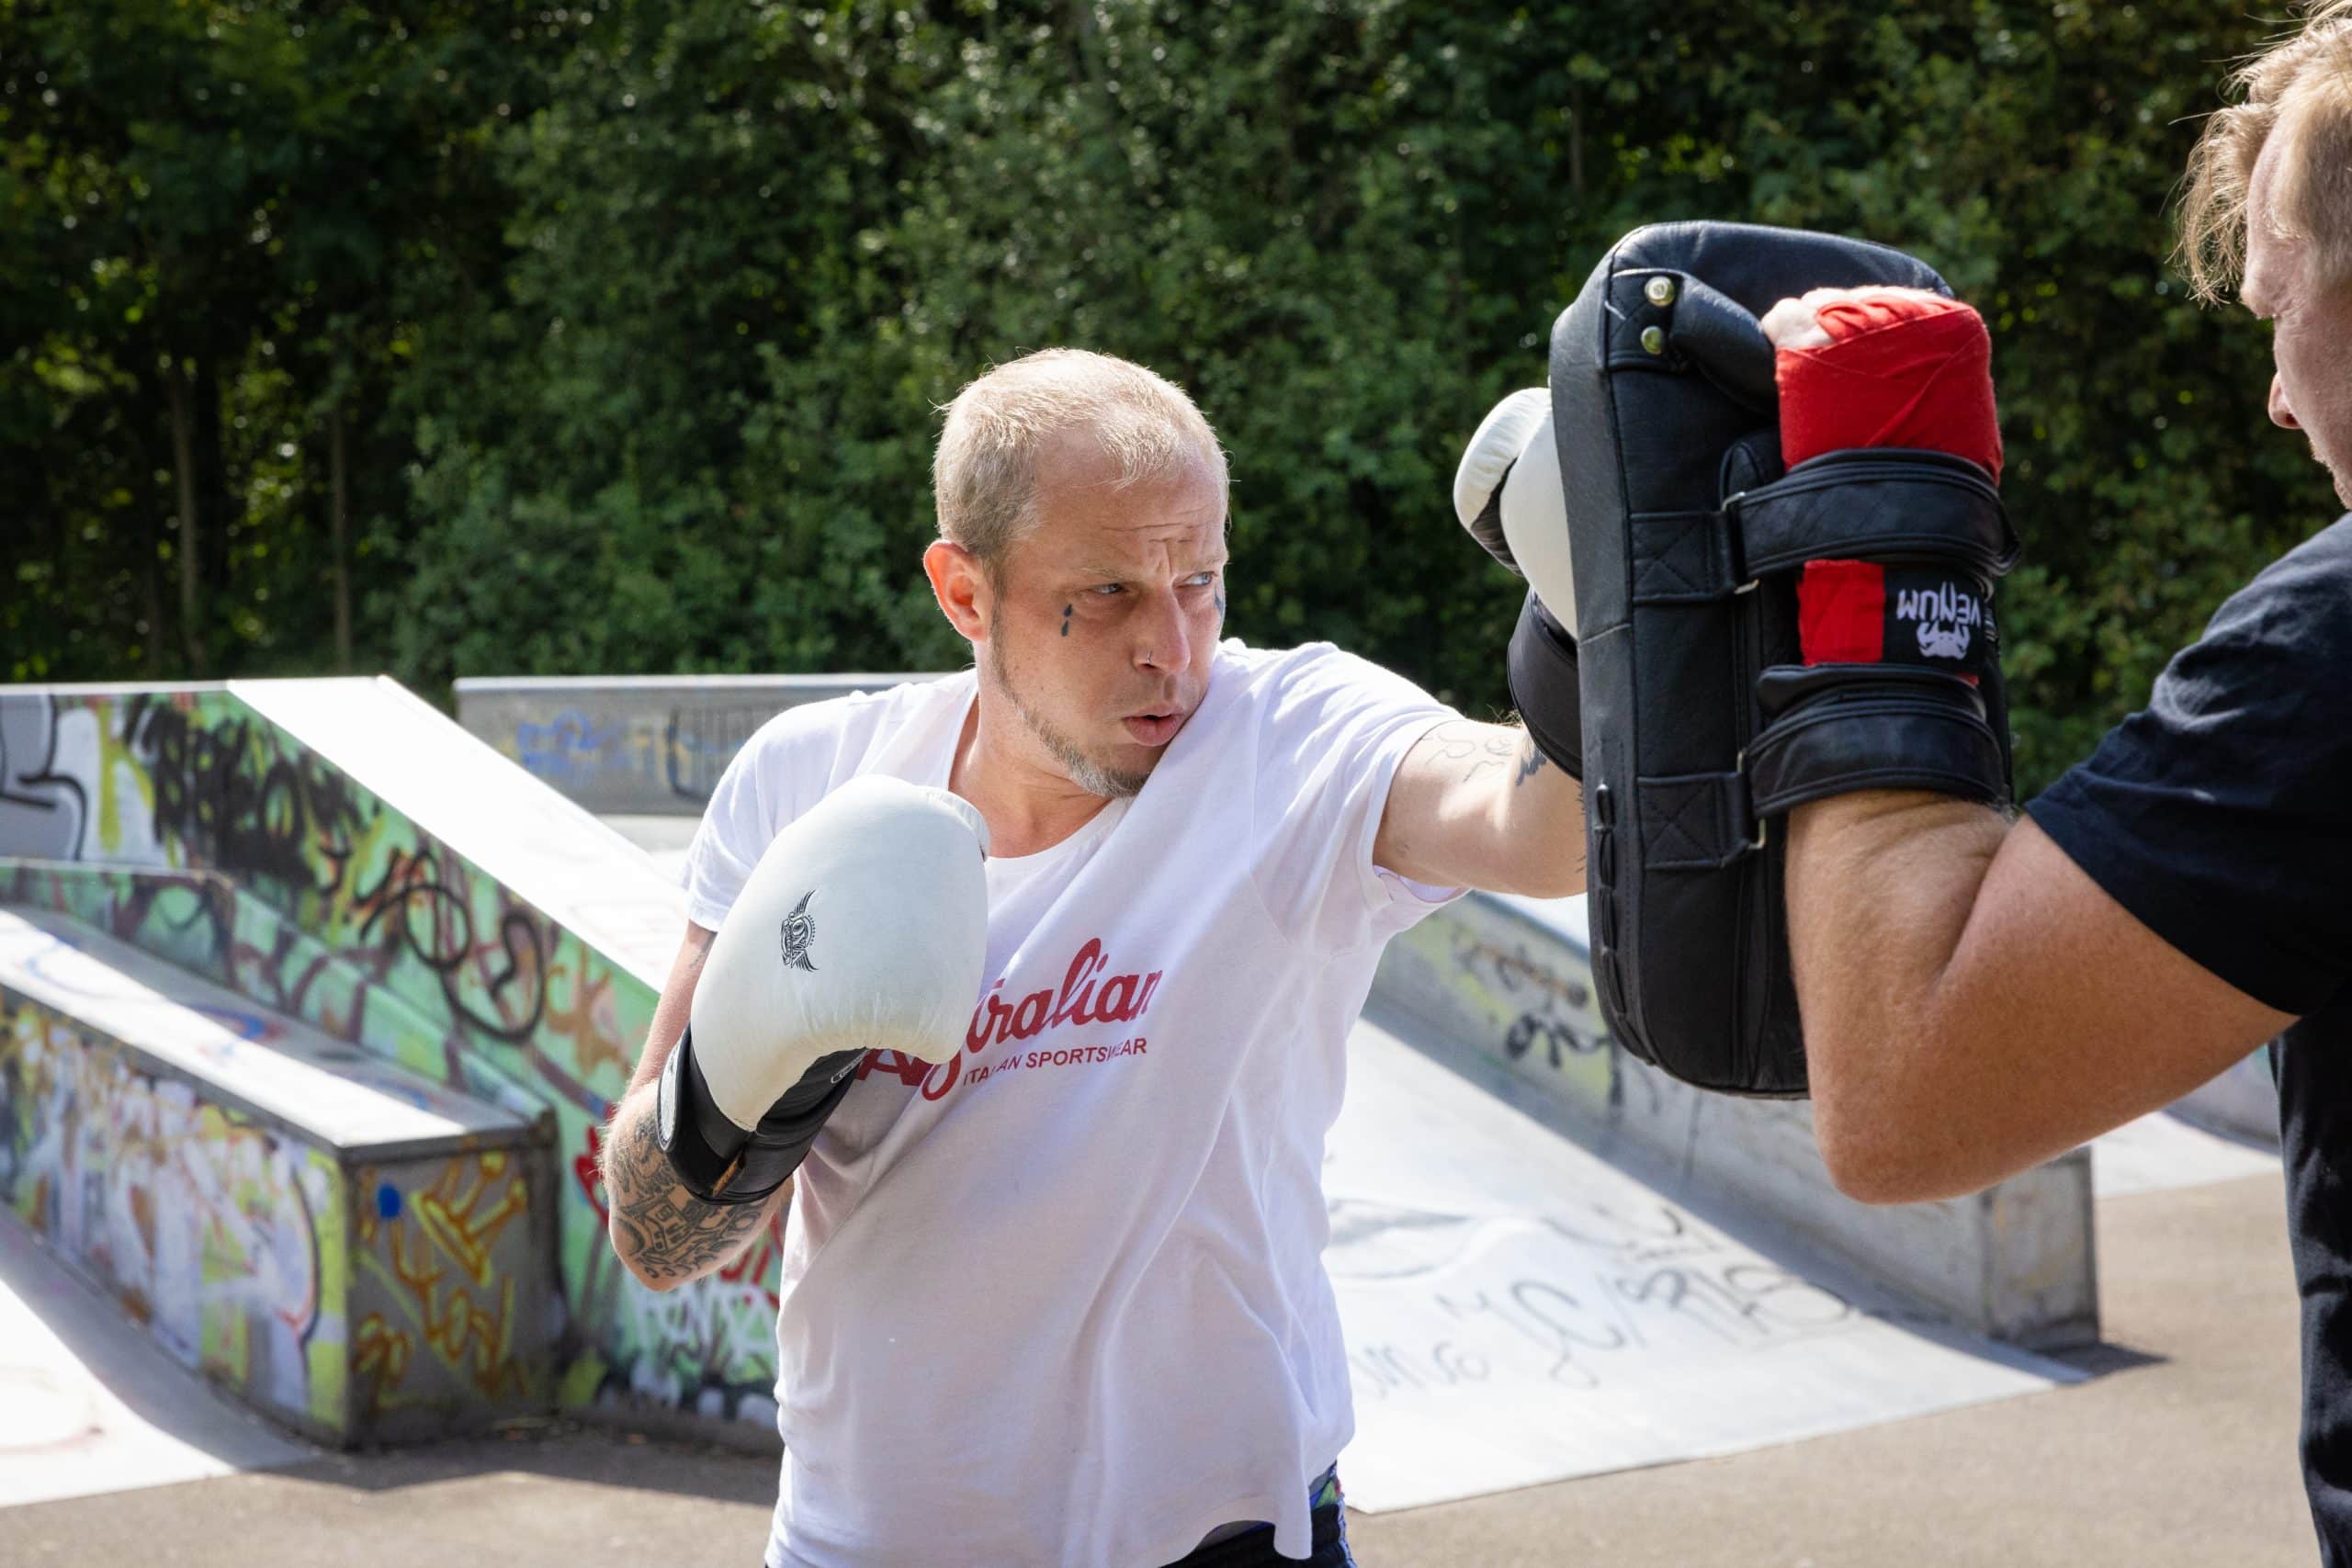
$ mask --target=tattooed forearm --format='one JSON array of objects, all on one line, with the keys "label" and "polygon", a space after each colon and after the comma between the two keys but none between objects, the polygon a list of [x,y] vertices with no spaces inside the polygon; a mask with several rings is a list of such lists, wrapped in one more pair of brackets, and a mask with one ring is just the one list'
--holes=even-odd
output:
[{"label": "tattooed forearm", "polygon": [[641,1093],[624,1100],[616,1111],[610,1139],[605,1144],[605,1181],[614,1248],[641,1279],[653,1285],[681,1284],[710,1270],[731,1258],[763,1224],[770,1211],[770,1203],[712,1204],[685,1193],[657,1143],[651,1095]]}]

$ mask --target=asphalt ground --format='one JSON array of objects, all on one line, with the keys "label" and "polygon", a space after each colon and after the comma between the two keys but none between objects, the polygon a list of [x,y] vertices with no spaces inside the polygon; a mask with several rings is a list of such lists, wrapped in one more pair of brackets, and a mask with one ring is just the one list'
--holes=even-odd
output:
[{"label": "asphalt ground", "polygon": [[[2306,1564],[2317,1559],[2295,1462],[2298,1326],[2276,1175],[2099,1200],[2098,1236],[2105,1344],[2067,1359],[2098,1375],[2071,1387],[1745,1454],[1584,1479],[1428,1508],[1351,1518],[1351,1534],[1364,1568],[1551,1568],[1585,1563],[1710,1568],[1983,1568]],[[554,1424],[416,1450],[323,1458],[284,1469],[0,1510],[0,1565],[170,1565],[174,1568],[329,1568],[376,1564],[565,1568],[641,1562],[664,1568],[750,1568],[758,1562],[776,1479],[774,1459]],[[909,1476],[907,1506],[921,1506],[922,1478]],[[962,1562],[947,1540],[936,1562]]]}]

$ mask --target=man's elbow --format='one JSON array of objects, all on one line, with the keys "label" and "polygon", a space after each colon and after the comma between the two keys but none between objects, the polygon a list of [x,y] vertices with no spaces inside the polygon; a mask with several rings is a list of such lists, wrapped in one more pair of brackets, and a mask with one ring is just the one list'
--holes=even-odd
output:
[{"label": "man's elbow", "polygon": [[1830,1180],[1842,1194],[1863,1203],[1884,1206],[1942,1200],[1977,1190],[1990,1182],[1967,1144],[1951,1137],[1951,1129],[1928,1116],[1882,1104],[1865,1111],[1839,1106],[1834,1099],[1816,1099],[1814,1118],[1816,1142]]},{"label": "man's elbow", "polygon": [[625,1246],[619,1235],[608,1228],[608,1240],[616,1256],[631,1277],[647,1289],[656,1292],[665,1292],[686,1281],[678,1275],[650,1270],[634,1250]]},{"label": "man's elbow", "polygon": [[1938,1196],[1931,1175],[1890,1139],[1834,1134],[1817,1124],[1817,1135],[1824,1162],[1833,1184],[1845,1196],[1869,1205],[1894,1205],[1923,1201]]}]

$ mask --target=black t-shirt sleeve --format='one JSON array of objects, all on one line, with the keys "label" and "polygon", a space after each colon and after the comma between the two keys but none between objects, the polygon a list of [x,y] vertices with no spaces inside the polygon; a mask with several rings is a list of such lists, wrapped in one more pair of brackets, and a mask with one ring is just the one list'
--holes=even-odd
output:
[{"label": "black t-shirt sleeve", "polygon": [[2097,884],[2164,940],[2221,978],[2276,1010],[2301,1015],[2319,1010],[2352,978],[2352,516],[2282,557],[2219,610],[2200,640],[2178,653],[2157,682],[2148,706],[2109,733],[2097,751],[2030,805],[2031,818]]}]

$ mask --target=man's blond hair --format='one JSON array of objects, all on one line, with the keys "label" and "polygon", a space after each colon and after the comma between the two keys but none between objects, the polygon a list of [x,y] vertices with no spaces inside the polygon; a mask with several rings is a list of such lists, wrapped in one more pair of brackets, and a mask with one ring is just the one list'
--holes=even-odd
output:
[{"label": "man's blond hair", "polygon": [[2308,243],[2319,284],[2332,288],[2352,283],[2352,0],[2324,0],[2309,6],[2303,26],[2245,60],[2229,79],[2243,99],[2211,117],[2192,155],[2181,215],[2179,252],[2198,299],[2215,302],[2240,282],[2245,264],[2250,186],[2256,163],[2274,137],[2279,147],[2266,219],[2272,233]]},{"label": "man's blond hair", "polygon": [[1195,463],[1214,476],[1222,498],[1227,487],[1227,462],[1210,426],[1182,389],[1148,369],[1110,355],[1075,349],[1048,349],[995,367],[966,386],[949,406],[933,466],[939,536],[968,550],[992,571],[1001,570],[1007,549],[1035,524],[1038,456],[1057,438],[1070,432],[1087,432],[1118,466],[1117,489],[1167,478]]}]

